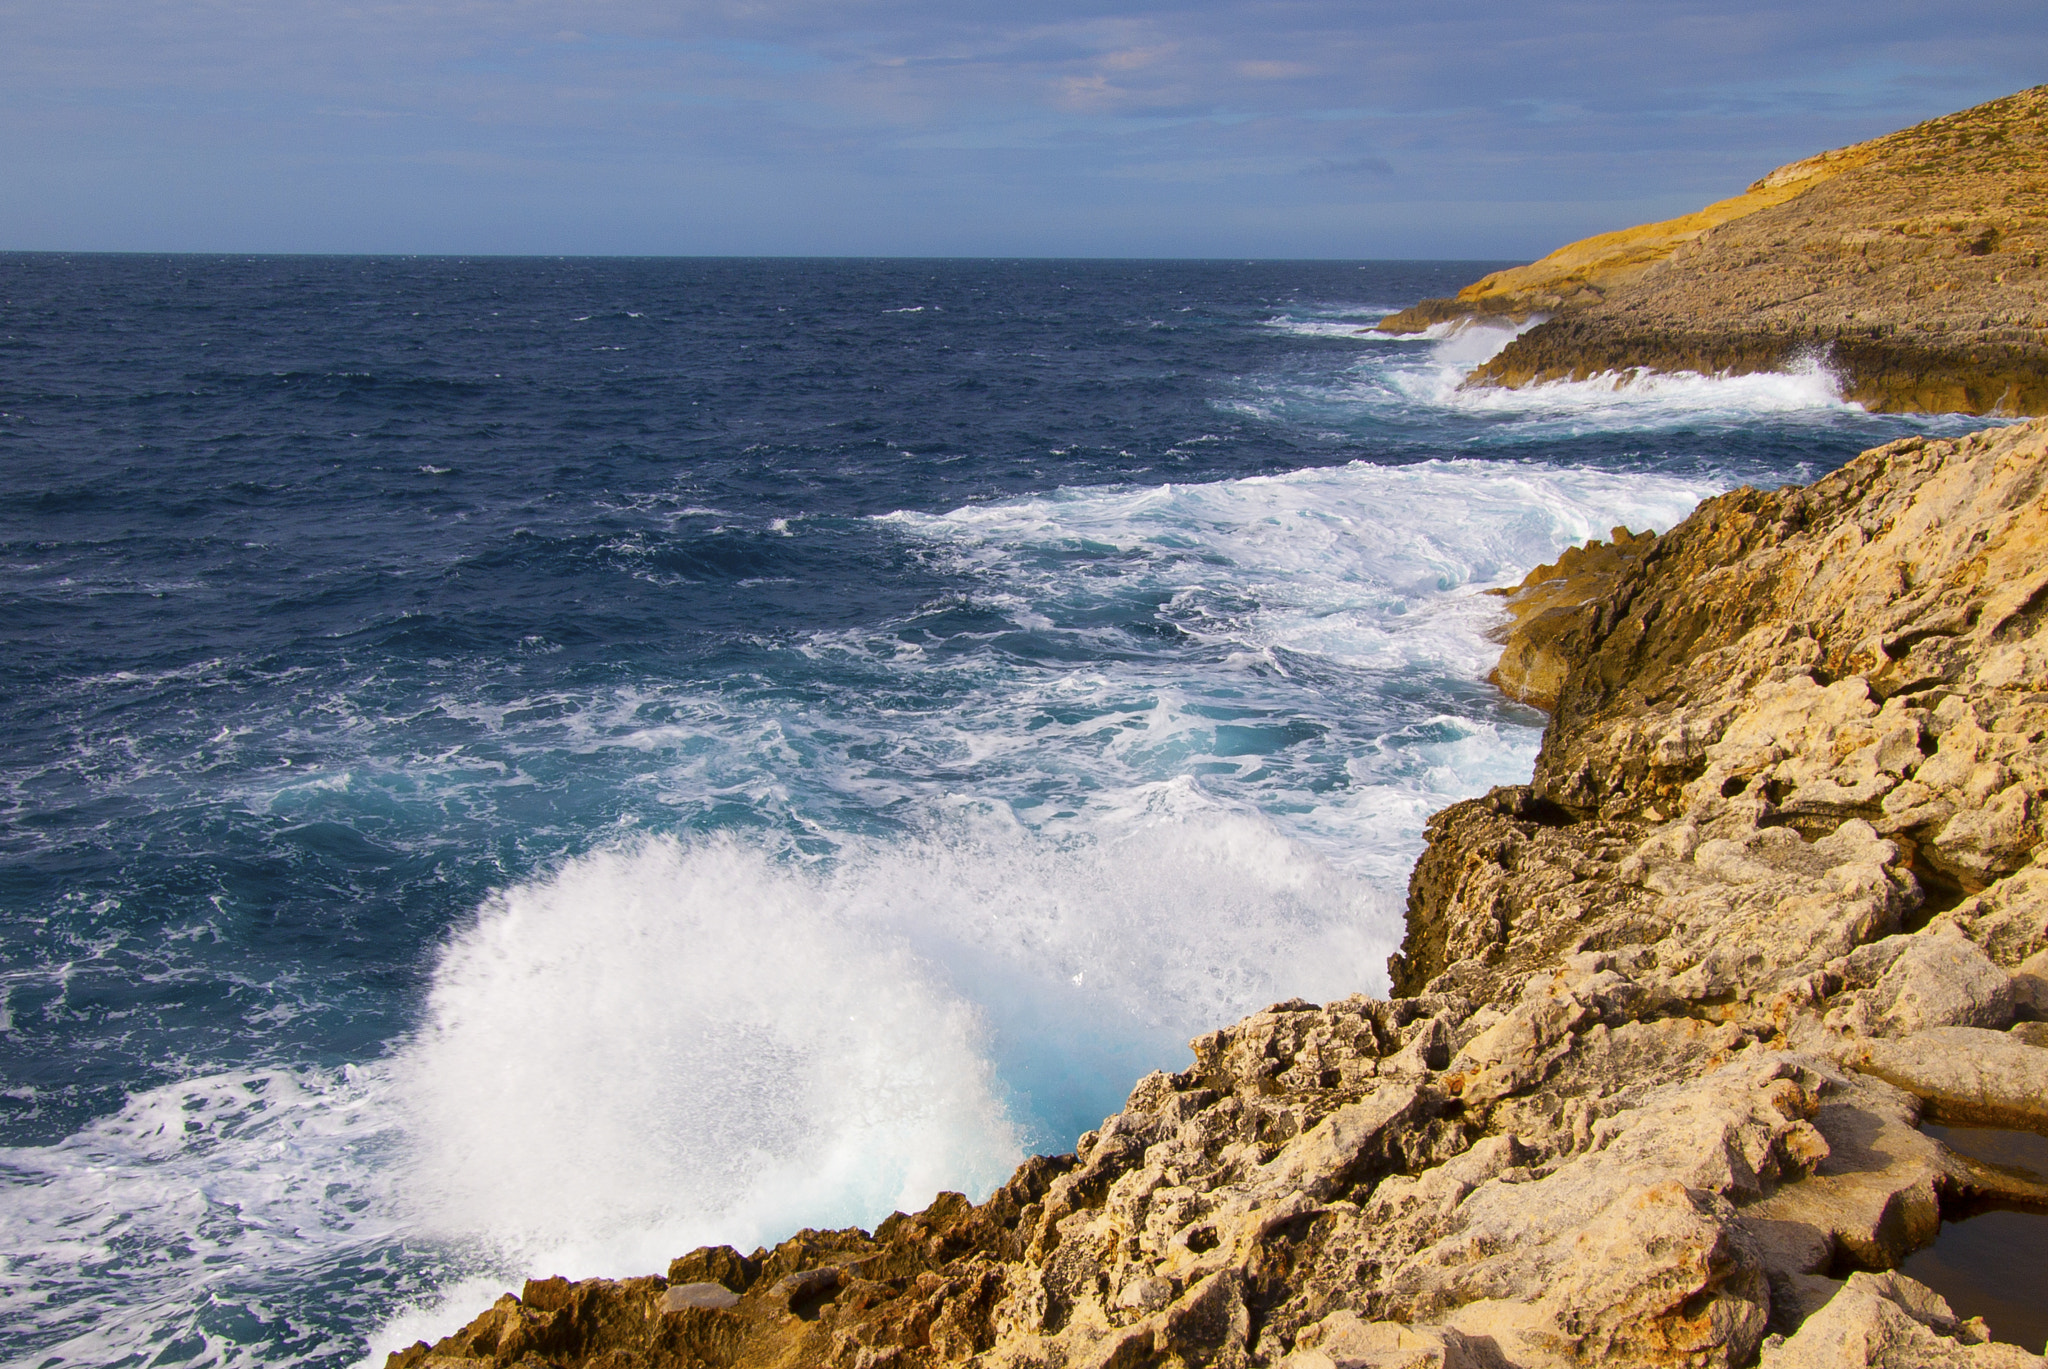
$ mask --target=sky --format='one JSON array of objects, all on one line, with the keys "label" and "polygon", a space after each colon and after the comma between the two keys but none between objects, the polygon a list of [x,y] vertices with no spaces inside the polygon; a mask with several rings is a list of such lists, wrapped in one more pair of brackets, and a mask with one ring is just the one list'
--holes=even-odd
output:
[{"label": "sky", "polygon": [[0,250],[798,255],[1279,257],[1529,259],[1578,236],[1696,209],[1786,162],[2048,80],[2048,5],[2039,0],[1437,0],[1138,0],[403,0],[0,0]]}]

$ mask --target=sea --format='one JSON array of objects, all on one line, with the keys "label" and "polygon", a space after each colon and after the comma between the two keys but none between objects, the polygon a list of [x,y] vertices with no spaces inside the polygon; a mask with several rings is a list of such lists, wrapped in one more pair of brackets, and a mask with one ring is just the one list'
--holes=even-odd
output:
[{"label": "sea", "polygon": [[367,258],[13,254],[0,262],[0,1362],[25,1366],[352,1366],[453,1329],[527,1276],[647,1274],[700,1243],[771,1244],[801,1227],[864,1226],[951,1189],[982,1196],[1029,1153],[1065,1151],[1149,1070],[1185,1067],[1187,1039],[1277,1000],[1382,992],[1426,818],[1448,802],[1529,776],[1544,719],[1489,686],[1501,585],[1612,527],[1666,529],[1714,492],[1811,480],[1879,441],[1979,422],[1870,415],[1844,402],[1821,360],[1785,376],[1600,379],[1507,392],[1459,388],[1507,329],[1385,338],[1369,325],[1503,262]]}]

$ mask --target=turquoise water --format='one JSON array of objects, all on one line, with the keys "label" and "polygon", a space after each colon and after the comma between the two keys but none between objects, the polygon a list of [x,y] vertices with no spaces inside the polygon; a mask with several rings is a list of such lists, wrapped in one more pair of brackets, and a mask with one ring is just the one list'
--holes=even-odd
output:
[{"label": "turquoise water", "polygon": [[1278,999],[1381,990],[1425,816],[1450,800],[1528,775],[1541,720],[1488,688],[1495,586],[1616,523],[1663,528],[1730,484],[1809,479],[1914,424],[1844,407],[1824,374],[1465,394],[1456,380],[1504,335],[1388,340],[1361,331],[1383,312],[1466,281],[1490,263],[574,261],[0,256],[0,603],[0,710],[0,1358],[30,1364],[343,1364],[457,1322],[524,1273],[640,1273],[703,1241],[769,1242],[799,1225],[866,1224],[945,1188],[985,1190],[1029,1150],[1061,1150],[1192,1035]]}]

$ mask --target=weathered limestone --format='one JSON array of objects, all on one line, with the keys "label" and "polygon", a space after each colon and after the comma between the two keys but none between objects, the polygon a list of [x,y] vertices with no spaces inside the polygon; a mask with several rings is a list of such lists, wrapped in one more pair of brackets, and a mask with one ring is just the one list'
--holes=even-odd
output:
[{"label": "weathered limestone", "polygon": [[1381,320],[1377,330],[1395,334],[1412,334],[1437,324],[1478,318],[1516,323],[1599,302],[1608,291],[1636,277],[1709,230],[1795,199],[1838,175],[1870,163],[1883,140],[1822,153],[1775,170],[1739,194],[1678,218],[1609,232],[1563,246],[1531,264],[1495,272],[1460,290],[1454,298],[1426,300]]},{"label": "weathered limestone", "polygon": [[1564,551],[1557,562],[1535,568],[1514,591],[1489,591],[1506,597],[1509,620],[1496,636],[1503,644],[1503,653],[1490,678],[1508,696],[1546,710],[1553,709],[1569,666],[1569,659],[1558,650],[1559,639],[1588,611],[1588,606],[1610,588],[1621,571],[1645,554],[1656,541],[1651,533],[1633,534],[1625,527],[1615,527],[1607,544],[1596,540]]},{"label": "weathered limestone", "polygon": [[2048,770],[2048,422],[1945,442],[1895,442],[1804,490],[1738,491],[1709,502],[1673,532],[1577,559],[1583,605],[1542,571],[1544,646],[1559,665],[1554,717],[1532,780],[1438,814],[1412,881],[1409,937],[1393,968],[1401,998],[1282,1003],[1195,1040],[1186,1069],[1151,1074],[1071,1155],[1033,1160],[982,1205],[952,1194],[874,1231],[802,1232],[770,1251],[698,1250],[643,1280],[531,1281],[451,1338],[394,1355],[393,1366],[983,1366],[987,1369],[1400,1366],[1450,1369],[2042,1364],[1891,1270],[1938,1231],[1944,1206],[1989,1198],[2048,1210],[2048,1189],[1955,1153],[1918,1127],[1921,1117],[2048,1129]]},{"label": "weathered limestone", "polygon": [[1919,1097],[1937,1120],[2048,1131],[2048,1051],[2003,1033],[1964,1025],[1919,1031],[1901,1040],[1873,1040],[1861,1042],[1846,1058],[1855,1067],[1893,1083]]},{"label": "weathered limestone", "polygon": [[1545,319],[1474,373],[1474,382],[1510,386],[1644,370],[1714,374],[1783,370],[1805,361],[1821,361],[1841,376],[1847,397],[1878,411],[2048,414],[2048,153],[2048,87],[2039,87],[1778,170],[1743,194],[1681,219],[1605,234],[1466,287],[1455,299],[1428,301],[1381,322],[1384,331],[1408,332],[1455,319]]},{"label": "weathered limestone", "polygon": [[2010,1345],[1988,1344],[1988,1333],[1980,1321],[1958,1319],[1943,1300],[1915,1282],[1898,1274],[1852,1273],[1845,1287],[1788,1339],[1767,1345],[1759,1369],[1840,1369],[1844,1366],[1882,1366],[1897,1369],[2036,1369],[2042,1358]]}]

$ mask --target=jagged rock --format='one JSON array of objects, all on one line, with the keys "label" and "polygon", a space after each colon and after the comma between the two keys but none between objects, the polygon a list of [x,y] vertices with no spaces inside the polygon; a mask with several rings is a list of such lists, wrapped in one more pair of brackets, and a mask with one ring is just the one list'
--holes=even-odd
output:
[{"label": "jagged rock", "polygon": [[2048,1189],[1955,1153],[1917,1127],[1921,1116],[2048,1127],[2048,1022],[2039,1021],[2048,926],[2048,654],[2048,423],[1950,441],[1892,443],[1805,490],[1733,492],[1579,581],[1588,603],[1553,598],[1570,622],[1546,641],[1564,671],[1534,778],[1439,813],[1411,885],[1408,939],[1392,967],[1400,998],[1283,1003],[1195,1039],[1187,1068],[1150,1074],[1069,1156],[1035,1159],[979,1206],[954,1193],[868,1232],[801,1232],[769,1251],[697,1250],[644,1280],[531,1281],[453,1336],[394,1355],[393,1369],[464,1366],[978,1366],[988,1369],[1401,1365],[1469,1369],[1848,1364],[2039,1364],[2039,1358],[1992,1344],[1910,1280],[1873,1276],[1935,1237],[1944,1203],[1988,1198],[2048,1208]]},{"label": "jagged rock", "polygon": [[1890,1369],[2040,1369],[2042,1358],[2013,1345],[1991,1343],[1982,1322],[1958,1319],[1944,1300],[1917,1282],[1897,1273],[1858,1273],[1852,1274],[1844,1288],[1790,1338],[1765,1348],[1759,1369],[1849,1369],[1875,1365]]},{"label": "jagged rock", "polygon": [[1506,596],[1509,620],[1494,637],[1504,643],[1502,657],[1488,678],[1514,699],[1546,710],[1553,708],[1570,662],[1557,648],[1560,638],[1579,621],[1588,604],[1606,592],[1621,571],[1645,554],[1656,540],[1650,533],[1634,534],[1624,527],[1615,527],[1608,542],[1592,541],[1565,551],[1556,562],[1537,567],[1512,591],[1489,591]]},{"label": "jagged rock", "polygon": [[1677,220],[1622,230],[1561,248],[1542,261],[1484,278],[1450,300],[1430,301],[1381,322],[1383,331],[1409,332],[1458,319],[1545,319],[1475,371],[1472,383],[1509,385],[1643,371],[1730,373],[1783,370],[1804,360],[1823,361],[1841,376],[1847,397],[1877,411],[2032,414],[2048,413],[2048,233],[2048,87],[2039,87],[1780,169],[1743,194]]}]

